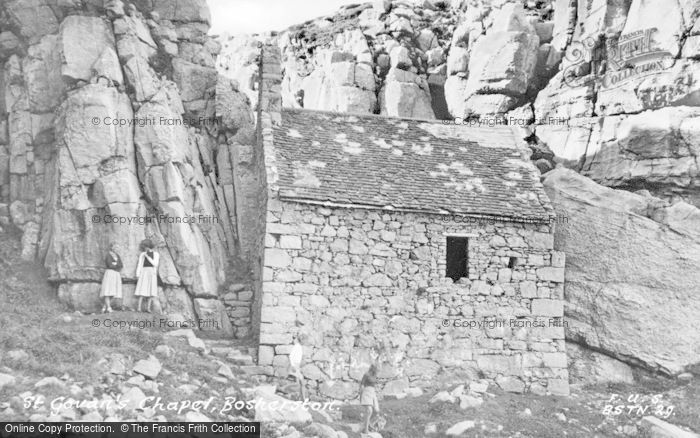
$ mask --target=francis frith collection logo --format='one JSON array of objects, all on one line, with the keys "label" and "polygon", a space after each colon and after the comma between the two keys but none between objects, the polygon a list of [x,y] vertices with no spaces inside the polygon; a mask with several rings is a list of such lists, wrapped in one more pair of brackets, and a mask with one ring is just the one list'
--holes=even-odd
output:
[{"label": "francis frith collection logo", "polygon": [[574,41],[567,49],[565,54],[566,66],[564,70],[564,81],[571,86],[585,85],[593,81],[603,89],[612,89],[623,85],[632,79],[638,79],[654,73],[668,69],[673,65],[673,55],[669,52],[658,48],[654,39],[657,28],[648,28],[621,35],[615,38],[607,38],[601,34],[598,38],[589,37],[581,41]]}]

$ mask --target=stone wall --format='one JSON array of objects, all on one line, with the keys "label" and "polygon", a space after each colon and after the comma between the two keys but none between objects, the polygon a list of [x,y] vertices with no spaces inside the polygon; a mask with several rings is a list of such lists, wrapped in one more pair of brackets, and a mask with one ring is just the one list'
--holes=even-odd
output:
[{"label": "stone wall", "polygon": [[[329,208],[270,199],[265,244],[259,356],[259,373],[284,377],[288,371],[288,356],[294,336],[301,334],[305,360],[302,370],[311,387],[326,396],[343,399],[357,395],[359,380],[371,362],[378,361],[385,394],[413,385],[449,383],[484,377],[508,391],[562,394],[568,393],[568,378],[562,321],[563,309],[564,254],[553,250],[552,225],[502,222],[463,223],[451,217],[347,208]],[[446,233],[469,233],[469,278],[454,283],[445,277]],[[490,327],[459,327],[471,321],[478,321],[493,317]],[[537,321],[545,327],[520,327]]]}]

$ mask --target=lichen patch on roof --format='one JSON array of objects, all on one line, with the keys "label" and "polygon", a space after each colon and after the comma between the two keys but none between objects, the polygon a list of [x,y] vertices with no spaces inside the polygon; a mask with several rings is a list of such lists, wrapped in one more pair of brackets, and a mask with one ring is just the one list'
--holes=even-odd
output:
[{"label": "lichen patch on roof", "polygon": [[368,115],[351,115],[285,108],[282,114],[282,125],[275,128],[273,149],[279,176],[277,183],[280,198],[300,202],[311,202],[416,211],[439,214],[491,216],[514,220],[550,220],[553,210],[539,180],[539,174],[533,164],[525,158],[516,131],[508,127],[480,128],[444,125],[439,120],[435,123]]},{"label": "lichen patch on roof", "polygon": [[432,147],[428,141],[427,143],[423,144],[416,144],[414,143],[411,148],[412,152],[416,153],[418,155],[429,155],[432,151]]},{"label": "lichen patch on roof", "polygon": [[298,161],[292,162],[293,177],[294,179],[293,186],[298,187],[313,188],[317,188],[321,187],[321,180],[316,176],[314,168],[323,167],[321,166],[315,166],[310,163],[305,163]]},{"label": "lichen patch on roof", "polygon": [[303,138],[303,136],[295,129],[291,129],[288,131],[288,135],[293,138]]},{"label": "lichen patch on roof", "polygon": [[356,155],[361,153],[365,151],[364,150],[361,146],[363,146],[359,143],[355,142],[349,142],[344,146],[343,147],[343,151],[347,153]]}]

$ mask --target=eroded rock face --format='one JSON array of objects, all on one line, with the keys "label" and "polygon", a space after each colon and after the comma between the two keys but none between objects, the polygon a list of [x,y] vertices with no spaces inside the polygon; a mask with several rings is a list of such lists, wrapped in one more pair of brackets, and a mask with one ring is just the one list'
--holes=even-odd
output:
[{"label": "eroded rock face", "polygon": [[632,365],[638,365],[667,373],[680,373],[685,367],[698,362],[700,333],[695,323],[700,304],[697,292],[700,276],[697,264],[700,259],[700,210],[682,201],[671,205],[657,198],[603,187],[571,170],[559,168],[547,174],[543,184],[558,213],[568,218],[568,222],[556,225],[555,248],[567,254],[565,294],[565,319],[570,323],[565,334],[568,338]]},{"label": "eroded rock face", "polygon": [[[648,189],[656,196],[669,199],[679,196],[688,202],[698,206],[698,166],[694,148],[687,143],[696,135],[696,109],[700,104],[698,86],[698,61],[695,36],[700,32],[697,25],[700,8],[696,2],[671,2],[626,0],[613,2],[597,1],[572,9],[562,0],[555,4],[553,39],[552,45],[563,58],[558,72],[539,93],[534,103],[536,136],[555,153],[556,160],[607,186],[631,189]],[[559,126],[559,117],[566,120],[565,126]]]},{"label": "eroded rock face", "polygon": [[61,24],[59,31],[59,47],[62,61],[61,72],[64,77],[73,80],[89,81],[93,75],[104,77],[119,84],[123,82],[122,72],[116,54],[114,37],[109,22],[101,18],[73,15],[66,18]]},{"label": "eroded rock face", "polygon": [[629,116],[609,117],[603,120],[600,136],[596,143],[590,142],[581,173],[607,186],[631,189],[651,189],[656,194],[668,199],[679,196],[696,205],[700,205],[700,164],[697,159],[700,154],[700,107],[670,107],[647,111]]},{"label": "eroded rock face", "polygon": [[[235,88],[226,89],[227,102],[236,102],[235,108],[215,107],[217,76],[213,61],[221,47],[207,36],[209,13],[204,0],[148,1],[125,6],[120,0],[101,6],[39,1],[8,1],[0,5],[4,31],[0,34],[0,63],[2,67],[0,119],[0,197],[8,216],[23,232],[23,258],[43,260],[51,280],[59,284],[59,298],[82,312],[100,310],[98,297],[107,248],[112,242],[123,260],[124,306],[134,308],[135,272],[142,239],[152,240],[161,256],[158,272],[160,289],[156,308],[178,321],[217,320],[229,335],[234,333],[218,291],[228,282],[225,273],[234,254],[237,236],[231,211],[235,211],[230,162],[224,184],[219,179],[218,148],[255,144],[254,123],[248,99]],[[239,331],[249,333],[249,318]],[[235,302],[238,313],[243,304]]]},{"label": "eroded rock face", "polygon": [[[398,3],[385,5],[352,5],[342,9],[336,17],[323,17],[308,25],[291,28],[276,39],[282,51],[282,93],[284,106],[355,113],[374,113],[392,116],[435,119],[429,81],[433,74],[445,79],[446,48],[449,44],[447,33],[434,33],[433,28],[448,29],[454,26],[455,17],[449,10],[425,9],[421,5]],[[246,43],[238,38],[224,42],[223,56],[220,60],[220,73],[240,81],[243,88],[253,73],[239,65],[247,55]]]}]

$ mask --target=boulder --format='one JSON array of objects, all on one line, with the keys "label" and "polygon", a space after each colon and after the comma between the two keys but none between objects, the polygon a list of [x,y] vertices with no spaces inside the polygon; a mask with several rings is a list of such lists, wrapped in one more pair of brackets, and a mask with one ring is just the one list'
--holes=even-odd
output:
[{"label": "boulder", "polygon": [[[464,102],[463,111],[463,115],[485,115],[483,116],[495,115],[502,116],[517,105],[517,100],[511,96],[500,94],[476,94],[471,96]],[[497,118],[493,117],[487,117],[485,123],[492,123],[492,127],[496,122]]]},{"label": "boulder", "polygon": [[116,52],[114,36],[108,23],[103,18],[76,15],[72,15],[65,18],[61,24],[59,35],[59,49],[63,63],[61,70],[62,75],[73,80],[90,81],[93,75],[102,76],[121,84],[123,80],[122,72]]},{"label": "boulder", "polygon": [[668,199],[680,195],[695,205],[700,206],[700,172],[696,158],[700,152],[700,109],[693,107],[669,107],[626,116],[604,118],[600,135],[592,135],[587,144],[582,173],[599,183],[611,187],[632,187],[649,189],[654,195]]},{"label": "boulder", "polygon": [[571,383],[592,384],[607,382],[614,383],[625,383],[630,384],[634,382],[633,370],[629,365],[616,359],[594,351],[590,350],[571,342],[567,344],[567,358],[570,381]]},{"label": "boulder", "polygon": [[40,388],[48,386],[54,386],[63,389],[66,387],[66,383],[54,376],[50,376],[41,379],[35,383],[34,388]]},{"label": "boulder", "polygon": [[22,37],[26,38],[29,44],[34,44],[43,36],[57,32],[59,25],[59,20],[52,8],[54,2],[47,0],[7,0],[4,5],[8,15],[8,17],[14,28],[18,29]]},{"label": "boulder", "polygon": [[20,41],[15,34],[9,31],[0,32],[0,59],[5,59],[18,51],[21,45]]},{"label": "boulder", "polygon": [[178,22],[201,22],[208,25],[211,20],[210,12],[205,0],[153,0],[152,4],[153,6],[152,11],[158,14],[160,19]]},{"label": "boulder", "polygon": [[164,303],[161,303],[162,312],[166,315],[168,315],[168,320],[176,324],[179,323],[184,324],[184,323],[196,320],[196,318],[192,301],[184,288],[178,287],[165,287],[163,291],[164,293]]},{"label": "boulder", "polygon": [[134,90],[135,94],[136,100],[141,102],[149,100],[157,93],[160,87],[160,82],[155,73],[146,60],[141,57],[134,56],[129,59],[124,66],[124,71],[128,82]]},{"label": "boulder", "polygon": [[491,32],[479,39],[471,51],[468,70],[469,74],[467,87],[469,94],[480,93],[501,93],[511,95],[524,95],[533,78],[537,61],[539,39],[536,34],[524,32],[503,32]]},{"label": "boulder", "polygon": [[388,382],[383,388],[381,393],[385,396],[393,396],[398,398],[406,395],[406,393],[409,388],[409,382],[407,378],[395,380]]},{"label": "boulder", "polygon": [[445,434],[448,436],[459,436],[468,430],[475,428],[475,422],[470,420],[466,420],[455,424],[453,426],[446,430]]},{"label": "boulder", "polygon": [[591,117],[594,113],[594,106],[596,97],[593,83],[582,83],[566,82],[564,76],[564,72],[558,72],[548,83],[545,88],[540,91],[537,96],[534,103],[535,119],[541,123],[546,124],[551,119],[560,119],[569,120],[582,117]]},{"label": "boulder", "polygon": [[646,416],[642,418],[640,428],[651,438],[698,438],[700,435],[669,423],[653,416]]},{"label": "boulder", "polygon": [[312,436],[316,436],[319,438],[340,438],[340,435],[331,427],[321,423],[311,423],[308,427],[304,429],[304,432]]},{"label": "boulder", "polygon": [[451,75],[459,73],[465,73],[468,71],[469,63],[469,51],[465,48],[453,46],[449,52],[447,63],[447,73]]},{"label": "boulder", "polygon": [[[581,160],[590,159],[594,157],[598,147],[600,129],[598,124],[584,124],[581,126],[570,126],[566,124],[549,123],[535,126],[536,137],[552,151],[557,161],[576,169],[580,168]],[[592,122],[598,119],[591,119]]]},{"label": "boulder", "polygon": [[422,52],[427,52],[432,49],[439,47],[438,39],[433,31],[429,29],[423,29],[418,33],[417,40],[418,47]]},{"label": "boulder", "polygon": [[670,374],[681,373],[684,368],[697,362],[700,355],[700,332],[693,326],[694,316],[700,312],[700,300],[694,292],[700,282],[700,273],[695,266],[700,257],[700,210],[682,202],[667,207],[658,199],[603,187],[571,170],[559,168],[548,173],[542,183],[559,216],[568,218],[566,223],[556,226],[554,248],[566,253],[565,317],[569,324],[565,334],[568,339],[630,364]]},{"label": "boulder", "polygon": [[314,72],[300,81],[304,108],[352,113],[372,113],[377,103],[373,73],[365,65],[346,61],[344,62],[336,62],[317,67]]},{"label": "boulder", "polygon": [[28,50],[29,55],[23,59],[22,67],[29,106],[29,110],[35,113],[52,112],[60,103],[64,92],[64,82],[62,77],[61,68],[62,61],[58,43],[59,39],[56,35],[47,35],[41,39],[39,43],[31,46]]},{"label": "boulder", "polygon": [[253,393],[255,398],[259,403],[255,410],[255,421],[266,422],[278,422],[294,424],[304,424],[309,423],[313,420],[308,410],[301,406],[301,403],[297,403],[275,394],[267,388],[259,387],[254,389]]},{"label": "boulder", "polygon": [[405,117],[423,119],[434,119],[435,117],[431,104],[431,99],[429,87],[427,81],[422,77],[409,71],[392,68],[387,74],[384,86],[380,93],[380,102],[381,114],[396,117]]},{"label": "boulder", "polygon": [[6,386],[11,386],[15,384],[17,379],[13,376],[8,374],[2,373],[0,373],[0,389],[1,389]]},{"label": "boulder", "polygon": [[214,331],[225,336],[233,336],[233,329],[223,304],[219,299],[203,299],[199,298],[194,300],[194,309],[197,316],[200,329],[204,331]]},{"label": "boulder", "polygon": [[247,96],[238,90],[238,83],[233,80],[220,75],[216,85],[216,115],[222,118],[221,122],[222,126],[233,131],[244,130],[254,131],[253,113]]},{"label": "boulder", "polygon": [[214,68],[201,66],[177,58],[173,60],[173,79],[178,86],[182,101],[191,101],[206,98],[209,91],[213,92],[217,82],[217,72]]},{"label": "boulder", "polygon": [[[189,149],[187,128],[182,124],[176,122],[182,119],[176,108],[172,108],[167,102],[155,100],[144,104],[136,113],[136,117],[140,119],[150,119],[159,122],[134,127],[134,140],[137,157],[139,158],[140,170],[145,170],[156,165],[162,165],[168,162],[177,163],[182,163],[186,161],[186,154]],[[168,123],[171,119],[174,123]],[[159,95],[163,94],[162,89]]]},{"label": "boulder", "polygon": [[159,360],[153,356],[151,356],[145,360],[141,360],[136,363],[133,368],[133,372],[142,375],[147,378],[152,380],[156,378],[159,374],[162,368],[162,366]]},{"label": "boulder", "polygon": [[131,388],[124,387],[124,391],[119,401],[124,404],[124,410],[128,412],[129,411],[133,411],[138,409],[142,409],[142,405],[145,401],[147,397],[140,388],[136,387],[129,387]]},{"label": "boulder", "polygon": [[391,50],[390,55],[390,59],[391,67],[407,70],[413,66],[409,50],[405,47],[401,46],[396,46]]}]

